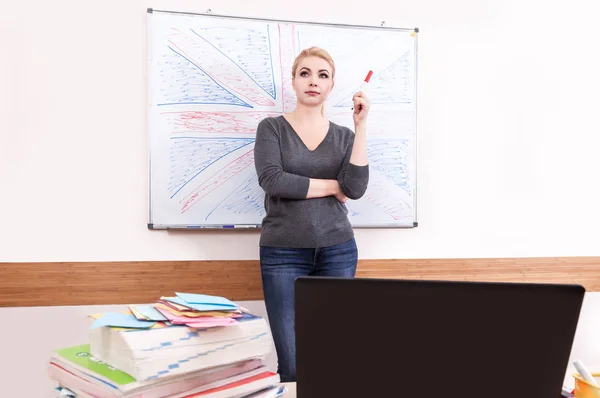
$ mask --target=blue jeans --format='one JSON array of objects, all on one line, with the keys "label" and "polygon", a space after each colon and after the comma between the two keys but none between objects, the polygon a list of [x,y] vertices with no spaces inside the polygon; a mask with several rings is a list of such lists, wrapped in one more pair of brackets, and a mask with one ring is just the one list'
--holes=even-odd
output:
[{"label": "blue jeans", "polygon": [[354,238],[346,242],[324,248],[296,248],[260,247],[260,260],[264,297],[268,316],[278,358],[278,372],[283,383],[296,381],[296,362],[294,317],[294,283],[296,278],[300,276],[322,276],[351,278],[355,276],[358,258],[358,252],[356,243]]}]

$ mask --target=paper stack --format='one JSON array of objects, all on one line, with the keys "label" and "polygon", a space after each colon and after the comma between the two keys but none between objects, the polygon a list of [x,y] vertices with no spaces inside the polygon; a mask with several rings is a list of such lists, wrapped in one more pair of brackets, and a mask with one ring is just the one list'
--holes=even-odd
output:
[{"label": "paper stack", "polygon": [[272,337],[265,319],[253,315],[225,298],[198,294],[176,293],[175,297],[161,297],[155,304],[139,306],[133,305],[124,313],[93,314],[89,344],[71,347],[55,351],[50,358],[49,376],[59,383],[59,396],[82,397],[172,398],[281,397],[284,389],[279,384],[279,375],[267,370],[263,359],[272,351]]}]

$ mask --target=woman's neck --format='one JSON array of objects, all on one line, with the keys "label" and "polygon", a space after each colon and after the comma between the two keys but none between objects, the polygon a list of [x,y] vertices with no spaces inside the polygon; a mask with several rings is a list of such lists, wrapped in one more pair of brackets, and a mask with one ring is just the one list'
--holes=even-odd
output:
[{"label": "woman's neck", "polygon": [[305,124],[315,124],[322,123],[325,119],[321,112],[321,107],[311,107],[301,106],[299,103],[296,108],[290,114],[295,122]]}]

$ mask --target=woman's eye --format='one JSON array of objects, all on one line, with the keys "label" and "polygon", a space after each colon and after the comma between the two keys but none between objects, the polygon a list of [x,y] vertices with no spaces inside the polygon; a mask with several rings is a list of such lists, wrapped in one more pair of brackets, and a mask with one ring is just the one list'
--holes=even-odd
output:
[{"label": "woman's eye", "polygon": [[320,76],[320,77],[325,79],[328,78],[328,75],[324,73],[323,72]]},{"label": "woman's eye", "polygon": [[301,77],[305,77],[308,76],[308,73],[305,71],[301,72],[300,75]]}]

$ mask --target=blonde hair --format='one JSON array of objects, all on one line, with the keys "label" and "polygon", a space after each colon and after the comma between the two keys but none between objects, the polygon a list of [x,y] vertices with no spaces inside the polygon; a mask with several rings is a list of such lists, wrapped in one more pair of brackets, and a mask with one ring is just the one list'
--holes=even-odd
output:
[{"label": "blonde hair", "polygon": [[[308,48],[301,51],[294,61],[292,68],[292,78],[295,78],[298,67],[301,60],[307,57],[317,57],[322,59],[329,63],[331,67],[331,77],[333,81],[335,74],[335,64],[330,54],[325,50],[321,48],[315,46]],[[324,103],[321,110],[322,115],[324,116]]]}]

